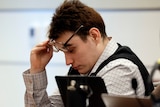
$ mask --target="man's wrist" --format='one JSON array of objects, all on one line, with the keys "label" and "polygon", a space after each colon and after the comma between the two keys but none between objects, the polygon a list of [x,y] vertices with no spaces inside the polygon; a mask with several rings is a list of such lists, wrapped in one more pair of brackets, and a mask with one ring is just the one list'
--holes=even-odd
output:
[{"label": "man's wrist", "polygon": [[30,68],[30,74],[34,74],[42,72],[46,69],[44,68],[35,68],[37,69],[33,68]]}]

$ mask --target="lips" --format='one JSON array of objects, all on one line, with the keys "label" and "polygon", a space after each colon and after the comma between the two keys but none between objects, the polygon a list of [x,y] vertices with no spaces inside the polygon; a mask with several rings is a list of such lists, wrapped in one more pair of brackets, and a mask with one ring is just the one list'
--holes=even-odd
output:
[{"label": "lips", "polygon": [[76,70],[80,69],[79,68],[79,66],[72,67]]},{"label": "lips", "polygon": [[72,67],[76,70],[78,70],[78,67]]}]

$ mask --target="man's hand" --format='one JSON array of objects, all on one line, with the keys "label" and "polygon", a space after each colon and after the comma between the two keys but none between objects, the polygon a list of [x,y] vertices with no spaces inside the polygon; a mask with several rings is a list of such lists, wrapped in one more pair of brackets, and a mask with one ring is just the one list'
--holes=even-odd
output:
[{"label": "man's hand", "polygon": [[30,73],[38,73],[44,71],[46,66],[49,62],[52,57],[53,53],[53,49],[51,45],[48,44],[49,41],[47,41],[49,40],[45,41],[37,45],[31,50],[30,59],[31,68],[30,69]]}]

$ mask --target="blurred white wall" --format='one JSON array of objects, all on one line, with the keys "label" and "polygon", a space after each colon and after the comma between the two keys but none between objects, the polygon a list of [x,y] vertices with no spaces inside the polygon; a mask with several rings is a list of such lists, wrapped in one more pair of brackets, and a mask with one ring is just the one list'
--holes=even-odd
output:
[{"label": "blurred white wall", "polygon": [[[33,45],[46,39],[47,28],[50,22],[52,16],[55,10],[49,9],[45,10],[41,9],[34,10],[26,9],[25,10],[17,9],[11,10],[13,9],[2,8],[0,11],[0,50],[1,48],[0,55],[0,86],[1,84],[0,93],[1,97],[0,98],[0,107],[24,107],[24,97],[25,87],[23,81],[22,75],[23,71],[29,68],[29,57],[30,51]],[[106,24],[106,30],[108,35],[113,37],[123,45],[127,45],[131,47],[134,51],[140,58],[148,68],[150,70],[155,61],[160,57],[160,9],[151,10],[153,9],[141,10],[116,10],[98,9],[103,18]],[[54,77],[56,75],[66,75],[68,68],[65,64],[65,61],[62,53],[58,54],[54,54],[54,57],[47,67],[47,72],[49,84],[47,90],[50,96],[56,87],[56,83]],[[33,28],[36,30],[34,38],[30,36],[30,29]],[[159,76],[156,78],[160,78]]]}]

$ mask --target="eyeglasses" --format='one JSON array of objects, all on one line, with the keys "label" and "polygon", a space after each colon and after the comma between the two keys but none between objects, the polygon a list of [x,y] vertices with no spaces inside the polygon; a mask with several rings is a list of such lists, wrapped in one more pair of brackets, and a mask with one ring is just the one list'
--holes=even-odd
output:
[{"label": "eyeglasses", "polygon": [[83,27],[85,26],[81,25],[80,26],[71,36],[65,43],[61,42],[56,42],[55,40],[51,39],[50,40],[48,44],[53,46],[53,51],[55,52],[59,52],[59,50],[64,51],[62,52],[67,52],[69,50],[68,45],[68,43],[77,32]]}]

